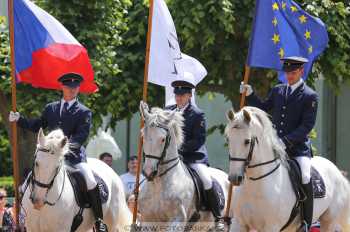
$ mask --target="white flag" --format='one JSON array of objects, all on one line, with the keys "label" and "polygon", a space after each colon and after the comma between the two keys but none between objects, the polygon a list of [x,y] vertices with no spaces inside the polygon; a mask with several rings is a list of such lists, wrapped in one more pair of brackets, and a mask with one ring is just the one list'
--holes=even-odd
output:
[{"label": "white flag", "polygon": [[171,82],[179,77],[183,72],[179,66],[177,61],[181,60],[182,56],[179,45],[176,31],[175,26],[169,11],[164,0],[155,0],[154,3],[151,38],[150,51],[149,71],[148,76],[149,82],[163,86],[170,86]]},{"label": "white flag", "polygon": [[[180,79],[187,81],[191,83],[196,86],[196,85],[202,81],[207,74],[207,70],[205,68],[198,60],[192,57],[182,53],[182,58],[183,58],[180,63],[184,71],[184,74]],[[166,101],[166,106],[175,104],[175,96],[173,92],[174,88],[169,85],[170,86],[166,86],[166,98],[165,103]],[[193,88],[191,101],[195,106],[195,91]]]},{"label": "white flag", "polygon": [[[166,87],[166,105],[174,102],[173,88],[171,87],[171,83],[176,80],[185,80],[185,72],[191,73],[193,77],[190,82],[196,86],[207,74],[205,67],[196,59],[181,52],[179,44],[175,26],[171,15],[164,0],[154,0],[154,4],[152,24],[152,28],[150,48],[150,54],[148,80],[152,83]],[[194,92],[193,94],[193,100],[194,98]]]}]

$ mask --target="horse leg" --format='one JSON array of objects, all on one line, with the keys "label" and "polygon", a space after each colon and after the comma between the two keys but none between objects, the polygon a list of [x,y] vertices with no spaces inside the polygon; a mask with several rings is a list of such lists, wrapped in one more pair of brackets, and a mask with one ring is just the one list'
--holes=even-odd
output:
[{"label": "horse leg", "polygon": [[261,232],[279,232],[280,230],[280,226],[276,225],[278,226],[274,225],[268,225],[264,226],[264,228],[260,230],[257,231]]},{"label": "horse leg", "polygon": [[250,231],[248,226],[245,225],[240,223],[238,219],[234,217],[233,217],[231,221],[230,227],[229,228],[229,232],[248,232]]},{"label": "horse leg", "polygon": [[332,208],[328,209],[320,218],[321,230],[323,232],[331,232],[338,231],[335,229],[342,229],[339,231],[350,231],[349,228],[348,213],[346,212],[350,209],[344,207],[339,209]]},{"label": "horse leg", "polygon": [[240,225],[239,229],[240,227],[239,232],[249,232],[250,230],[248,226],[244,225]]},{"label": "horse leg", "polygon": [[322,221],[324,222],[321,221],[320,231],[323,232],[332,232],[336,231],[336,227],[337,228],[335,223],[330,222],[326,222]]},{"label": "horse leg", "polygon": [[188,221],[186,210],[183,204],[178,207],[177,214],[177,216],[173,218],[170,222],[163,226],[161,227],[165,229],[165,231],[171,231],[169,232],[175,231],[173,232],[183,231],[187,231],[187,219]]}]

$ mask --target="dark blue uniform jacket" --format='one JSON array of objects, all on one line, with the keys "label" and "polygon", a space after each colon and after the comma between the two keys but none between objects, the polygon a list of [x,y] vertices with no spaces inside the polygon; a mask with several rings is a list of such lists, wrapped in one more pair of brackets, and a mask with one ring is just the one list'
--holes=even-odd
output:
[{"label": "dark blue uniform jacket", "polygon": [[61,101],[56,101],[46,105],[44,110],[40,118],[34,119],[27,119],[21,116],[17,124],[22,128],[30,130],[36,133],[38,132],[40,128],[46,128],[51,131],[59,128],[63,130],[63,133],[69,138],[69,142],[74,145],[70,147],[71,152],[65,156],[72,164],[80,163],[78,162],[86,161],[86,156],[84,150],[82,146],[88,137],[91,126],[91,122],[92,114],[90,110],[85,106],[77,101],[69,108],[67,113],[60,116],[60,109]]},{"label": "dark blue uniform jacket", "polygon": [[[184,120],[184,126],[183,130],[184,134],[184,142],[180,148],[179,152],[183,157],[185,162],[190,163],[201,163],[208,164],[208,156],[207,151],[205,146],[206,136],[206,122],[204,114],[198,107],[189,104],[183,113]],[[166,107],[166,109],[174,110],[178,107],[175,104],[170,106]]]},{"label": "dark blue uniform jacket", "polygon": [[311,143],[308,135],[314,126],[316,119],[318,100],[318,94],[304,83],[296,89],[293,92],[287,99],[287,90],[288,86],[285,84],[281,84],[274,87],[270,92],[266,100],[264,101],[260,100],[254,93],[247,97],[248,103],[249,105],[257,107],[267,112],[272,114],[272,121],[277,131],[278,136],[283,140],[287,148],[287,152],[291,157],[296,156],[312,156]]}]

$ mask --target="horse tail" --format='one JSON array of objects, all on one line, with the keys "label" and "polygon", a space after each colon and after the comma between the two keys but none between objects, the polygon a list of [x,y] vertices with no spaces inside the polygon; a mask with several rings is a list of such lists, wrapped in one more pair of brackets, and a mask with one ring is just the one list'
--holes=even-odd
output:
[{"label": "horse tail", "polygon": [[345,228],[344,232],[345,231],[350,231],[350,183],[348,179],[344,176],[344,178],[348,187],[347,190],[347,201],[346,201],[348,205],[347,206],[347,222]]},{"label": "horse tail", "polygon": [[117,218],[116,218],[118,222],[116,231],[123,232],[125,232],[130,231],[132,222],[132,215],[126,203],[124,189],[123,190],[123,185],[120,179],[119,178],[117,182],[113,182],[115,186],[113,186],[114,189],[118,189],[118,195],[119,209],[117,213]]},{"label": "horse tail", "polygon": [[344,213],[343,226],[342,224],[343,231],[350,231],[350,183],[348,179],[344,176],[342,174],[342,180],[344,188],[344,194],[345,192],[344,200],[345,204],[344,205],[345,212]]},{"label": "horse tail", "polygon": [[118,213],[118,220],[120,223],[118,225],[119,228],[118,231],[123,232],[130,231],[131,229],[132,219],[132,215],[128,207],[126,205],[121,207],[120,206],[120,211]]}]

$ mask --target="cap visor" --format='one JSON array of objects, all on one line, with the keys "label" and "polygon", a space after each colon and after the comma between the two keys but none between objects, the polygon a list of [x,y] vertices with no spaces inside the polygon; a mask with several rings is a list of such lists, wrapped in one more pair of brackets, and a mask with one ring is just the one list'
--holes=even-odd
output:
[{"label": "cap visor", "polygon": [[67,83],[63,83],[63,85],[71,88],[76,88],[80,86],[80,83],[78,82],[65,82]]},{"label": "cap visor", "polygon": [[183,89],[185,88],[179,89],[175,88],[174,90],[174,94],[181,95],[188,93],[191,93],[191,90],[189,89]]}]

